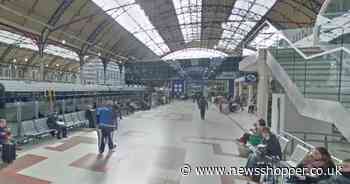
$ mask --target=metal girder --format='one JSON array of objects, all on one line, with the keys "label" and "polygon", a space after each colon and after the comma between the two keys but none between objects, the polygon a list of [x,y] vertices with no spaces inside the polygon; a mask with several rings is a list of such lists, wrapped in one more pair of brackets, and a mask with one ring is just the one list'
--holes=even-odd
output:
[{"label": "metal girder", "polygon": [[[236,28],[233,34],[230,36],[231,38],[235,36],[238,29],[242,24],[242,22],[240,23],[239,24]],[[249,5],[249,9],[248,7],[247,12],[250,12],[254,5],[255,1],[256,0],[253,0],[253,3]],[[245,20],[247,18],[247,14],[244,14],[246,15],[242,17],[242,20]],[[226,51],[229,43],[229,42],[227,42],[225,47]]]},{"label": "metal girder", "polygon": [[103,15],[108,12],[113,11],[114,11],[130,6],[136,4],[134,3],[130,3],[132,4],[128,4],[113,8],[103,11],[99,11],[95,13],[93,13],[89,15],[72,20],[71,20],[68,22],[63,23],[60,25],[56,26],[53,30],[63,29],[61,28],[63,28],[71,25],[85,20],[90,19],[94,17],[99,15]]},{"label": "metal girder", "polygon": [[49,62],[49,66],[53,65],[60,57],[56,56],[54,56],[52,60]]},{"label": "metal girder", "polygon": [[[47,23],[50,26],[55,26],[64,13],[70,6],[74,1],[72,0],[63,0],[59,6],[49,19]],[[45,27],[42,31],[38,45],[39,49],[39,54],[42,58],[46,42],[47,40],[51,32],[52,32],[49,27]]]},{"label": "metal girder", "polygon": [[93,46],[96,45],[96,40],[99,35],[110,23],[108,19],[106,19],[100,23],[93,31],[88,37],[87,40],[88,43],[92,43],[90,44],[85,43],[82,47],[80,53],[81,54],[85,55],[88,50]]},{"label": "metal girder", "polygon": [[54,26],[55,26],[66,10],[67,9],[68,9],[73,2],[73,0],[63,0],[59,7],[56,10],[49,20],[48,23],[49,25]]},{"label": "metal girder", "polygon": [[32,56],[29,58],[27,63],[29,64],[27,65],[31,65],[34,61],[38,54],[36,53],[38,52],[33,52]]},{"label": "metal girder", "polygon": [[[149,29],[138,32],[134,32],[134,33],[138,33],[146,31],[161,30],[166,30],[170,29],[170,30],[174,28],[175,27],[182,26],[193,25],[200,24],[204,25],[206,24],[210,25],[215,24],[220,24],[223,22],[219,21],[206,21],[208,22],[204,22],[200,23],[201,22],[196,23],[182,24],[165,25],[157,28]],[[228,29],[225,28],[212,26],[213,27],[207,26],[205,28],[217,29],[220,30],[234,32],[234,30]],[[249,32],[244,29],[240,28],[237,29],[241,31],[241,32],[245,32],[247,33]],[[227,23],[234,22],[243,22],[243,25],[245,21],[227,21]],[[236,28],[235,26],[234,28]],[[252,28],[251,26],[250,28]]]},{"label": "metal girder", "polygon": [[81,48],[80,53],[81,54],[85,55],[86,53],[89,49],[90,48],[96,45],[96,40],[97,38],[110,23],[107,18],[98,25],[97,26],[90,34],[87,39],[87,42],[92,43],[90,44],[85,43]]},{"label": "metal girder", "polygon": [[[286,1],[282,1],[279,3],[285,4],[291,7],[295,10],[299,10],[300,7],[297,6],[290,2]],[[314,17],[311,15],[310,15],[303,11],[298,11],[301,13],[312,20]],[[311,12],[315,13],[315,15],[319,14],[314,12],[316,11],[310,10],[312,11]],[[308,9],[308,7],[304,7],[309,10],[311,9]],[[296,3],[299,4],[301,3]],[[294,0],[293,2],[295,2]],[[302,5],[304,5],[303,3]]]},{"label": "metal girder", "polygon": [[3,62],[5,58],[12,52],[15,47],[14,45],[9,45],[1,55],[0,58],[0,63],[2,60]]},{"label": "metal girder", "polygon": [[[307,9],[312,12],[316,14],[317,16],[318,12],[316,9],[317,7],[318,9],[321,8],[322,4],[321,4],[316,1],[312,0],[304,1],[306,0],[299,1],[301,0],[291,0],[294,2],[298,4],[300,4]],[[308,6],[309,5],[311,6]]]},{"label": "metal girder", "polygon": [[[29,20],[34,23],[36,23],[44,27],[48,27],[48,28],[52,29],[53,27],[47,24],[47,23],[32,17],[26,15],[18,10],[8,7],[0,3],[0,9],[2,9],[11,13],[19,17],[22,17]],[[2,19],[0,23],[1,24],[21,31],[26,30],[24,31],[28,32],[33,35],[40,37],[40,32],[30,28],[27,28],[16,23],[14,23],[10,21],[4,20]],[[63,35],[69,37],[82,43],[90,44],[92,43],[88,43],[85,39],[79,38],[79,37],[63,31],[57,30]],[[118,55],[116,55],[109,50],[107,50],[104,52],[113,54],[114,57],[123,58],[125,57]],[[106,49],[99,46],[94,46],[98,49]],[[54,38],[54,42],[57,43],[57,38]]]},{"label": "metal girder", "polygon": [[74,14],[68,23],[63,23],[59,25],[58,25],[51,29],[53,31],[61,29],[64,31],[66,31],[69,27],[69,26],[73,24],[74,23],[70,23],[75,21],[73,20],[80,15],[84,8],[88,5],[89,1],[85,1],[85,3],[84,3],[79,7],[77,11],[74,12]]}]

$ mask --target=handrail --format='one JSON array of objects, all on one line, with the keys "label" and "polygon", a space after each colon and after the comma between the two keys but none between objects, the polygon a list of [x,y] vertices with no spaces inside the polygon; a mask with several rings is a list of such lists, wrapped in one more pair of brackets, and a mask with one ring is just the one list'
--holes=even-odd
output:
[{"label": "handrail", "polygon": [[304,116],[308,117],[322,121],[334,123],[342,133],[344,137],[350,140],[350,128],[346,122],[347,122],[349,116],[349,112],[340,102],[327,100],[313,99],[305,98],[303,94],[299,90],[295,83],[291,80],[288,74],[277,61],[273,55],[267,50],[267,58],[266,65],[271,69],[272,74],[285,90],[287,95],[293,104],[296,108],[298,113]]},{"label": "handrail", "polygon": [[298,131],[288,131],[289,133],[294,134],[302,134],[317,135],[326,136],[337,137],[341,138],[344,136],[337,134],[324,133],[314,132]]},{"label": "handrail", "polygon": [[[313,149],[316,147],[304,141],[298,137],[282,130],[281,133],[283,135],[287,137],[293,138],[292,139],[291,141],[295,140],[300,143],[304,146],[308,148],[309,149]],[[342,160],[332,155],[333,156],[331,156],[333,160],[334,160],[338,163],[342,163]],[[293,144],[291,145],[293,146]],[[291,148],[293,149],[295,148]]]}]

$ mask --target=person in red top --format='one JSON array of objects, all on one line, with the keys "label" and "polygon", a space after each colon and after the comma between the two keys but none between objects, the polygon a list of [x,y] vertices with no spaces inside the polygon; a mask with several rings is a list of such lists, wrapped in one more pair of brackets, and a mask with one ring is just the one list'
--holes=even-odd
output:
[{"label": "person in red top", "polygon": [[7,127],[7,123],[5,119],[0,119],[0,144],[8,144],[11,137],[11,133],[9,128]]}]

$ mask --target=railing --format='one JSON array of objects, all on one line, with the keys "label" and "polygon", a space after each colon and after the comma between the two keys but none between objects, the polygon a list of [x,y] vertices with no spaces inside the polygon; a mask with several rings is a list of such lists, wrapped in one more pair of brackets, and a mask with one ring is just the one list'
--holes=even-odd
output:
[{"label": "railing", "polygon": [[[325,148],[329,149],[329,143],[348,143],[344,137],[340,134],[321,133],[312,132],[294,131],[289,131],[290,134],[297,135],[301,135],[303,141],[308,142],[317,142],[324,143]],[[323,138],[322,140],[318,139],[310,139],[309,140],[308,135],[311,136],[322,136]],[[337,138],[341,140],[331,140],[328,138]],[[350,143],[349,144],[350,146]]]},{"label": "railing", "polygon": [[[280,131],[281,135],[285,137],[291,141],[290,148],[289,150],[292,154],[297,144],[301,145],[306,148],[311,150],[315,148],[316,147],[298,137],[294,135],[290,132]],[[335,162],[340,163],[342,162],[342,160],[334,156],[332,156],[332,158]]]}]

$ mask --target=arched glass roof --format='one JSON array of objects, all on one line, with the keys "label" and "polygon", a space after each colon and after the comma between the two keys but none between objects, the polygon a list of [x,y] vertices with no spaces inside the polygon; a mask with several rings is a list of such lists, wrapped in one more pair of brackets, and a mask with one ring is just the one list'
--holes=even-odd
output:
[{"label": "arched glass roof", "polygon": [[158,55],[162,55],[169,52],[169,48],[164,42],[163,38],[159,34],[139,4],[135,3],[135,0],[92,0],[105,11],[122,26],[136,37],[140,41],[144,44],[156,54]]},{"label": "arched glass roof", "polygon": [[[34,51],[38,51],[38,48],[34,41],[31,38],[27,37],[11,32],[4,30],[0,30],[0,42],[5,44],[18,46],[19,48],[23,48],[28,49]],[[76,53],[72,51],[58,46],[48,44],[45,48],[44,53],[69,59],[79,61],[79,57]]]},{"label": "arched glass roof", "polygon": [[[232,50],[236,48],[243,40],[247,35],[262,18],[271,8],[275,4],[276,0],[237,0],[235,4],[231,14],[226,23],[222,24],[222,29],[235,30],[231,31],[224,30],[220,40],[217,46],[217,48]],[[243,29],[245,31],[239,31]]]},{"label": "arched glass roof", "polygon": [[[180,49],[198,47],[223,50],[227,53],[233,53],[237,46],[244,40],[247,35],[272,7],[277,0],[234,0],[220,1],[196,0],[168,0],[147,2],[145,3],[132,0],[92,0],[108,14],[152,51],[159,56],[163,56]],[[177,16],[177,22],[168,17]],[[154,18],[157,16],[164,17],[165,20]],[[175,31],[180,29],[179,33]]]},{"label": "arched glass roof", "polygon": [[210,49],[196,48],[189,48],[177,51],[176,51],[167,55],[162,58],[164,60],[171,60],[184,59],[203,58],[208,58],[223,57],[227,57],[227,54],[224,53],[220,51]]}]

